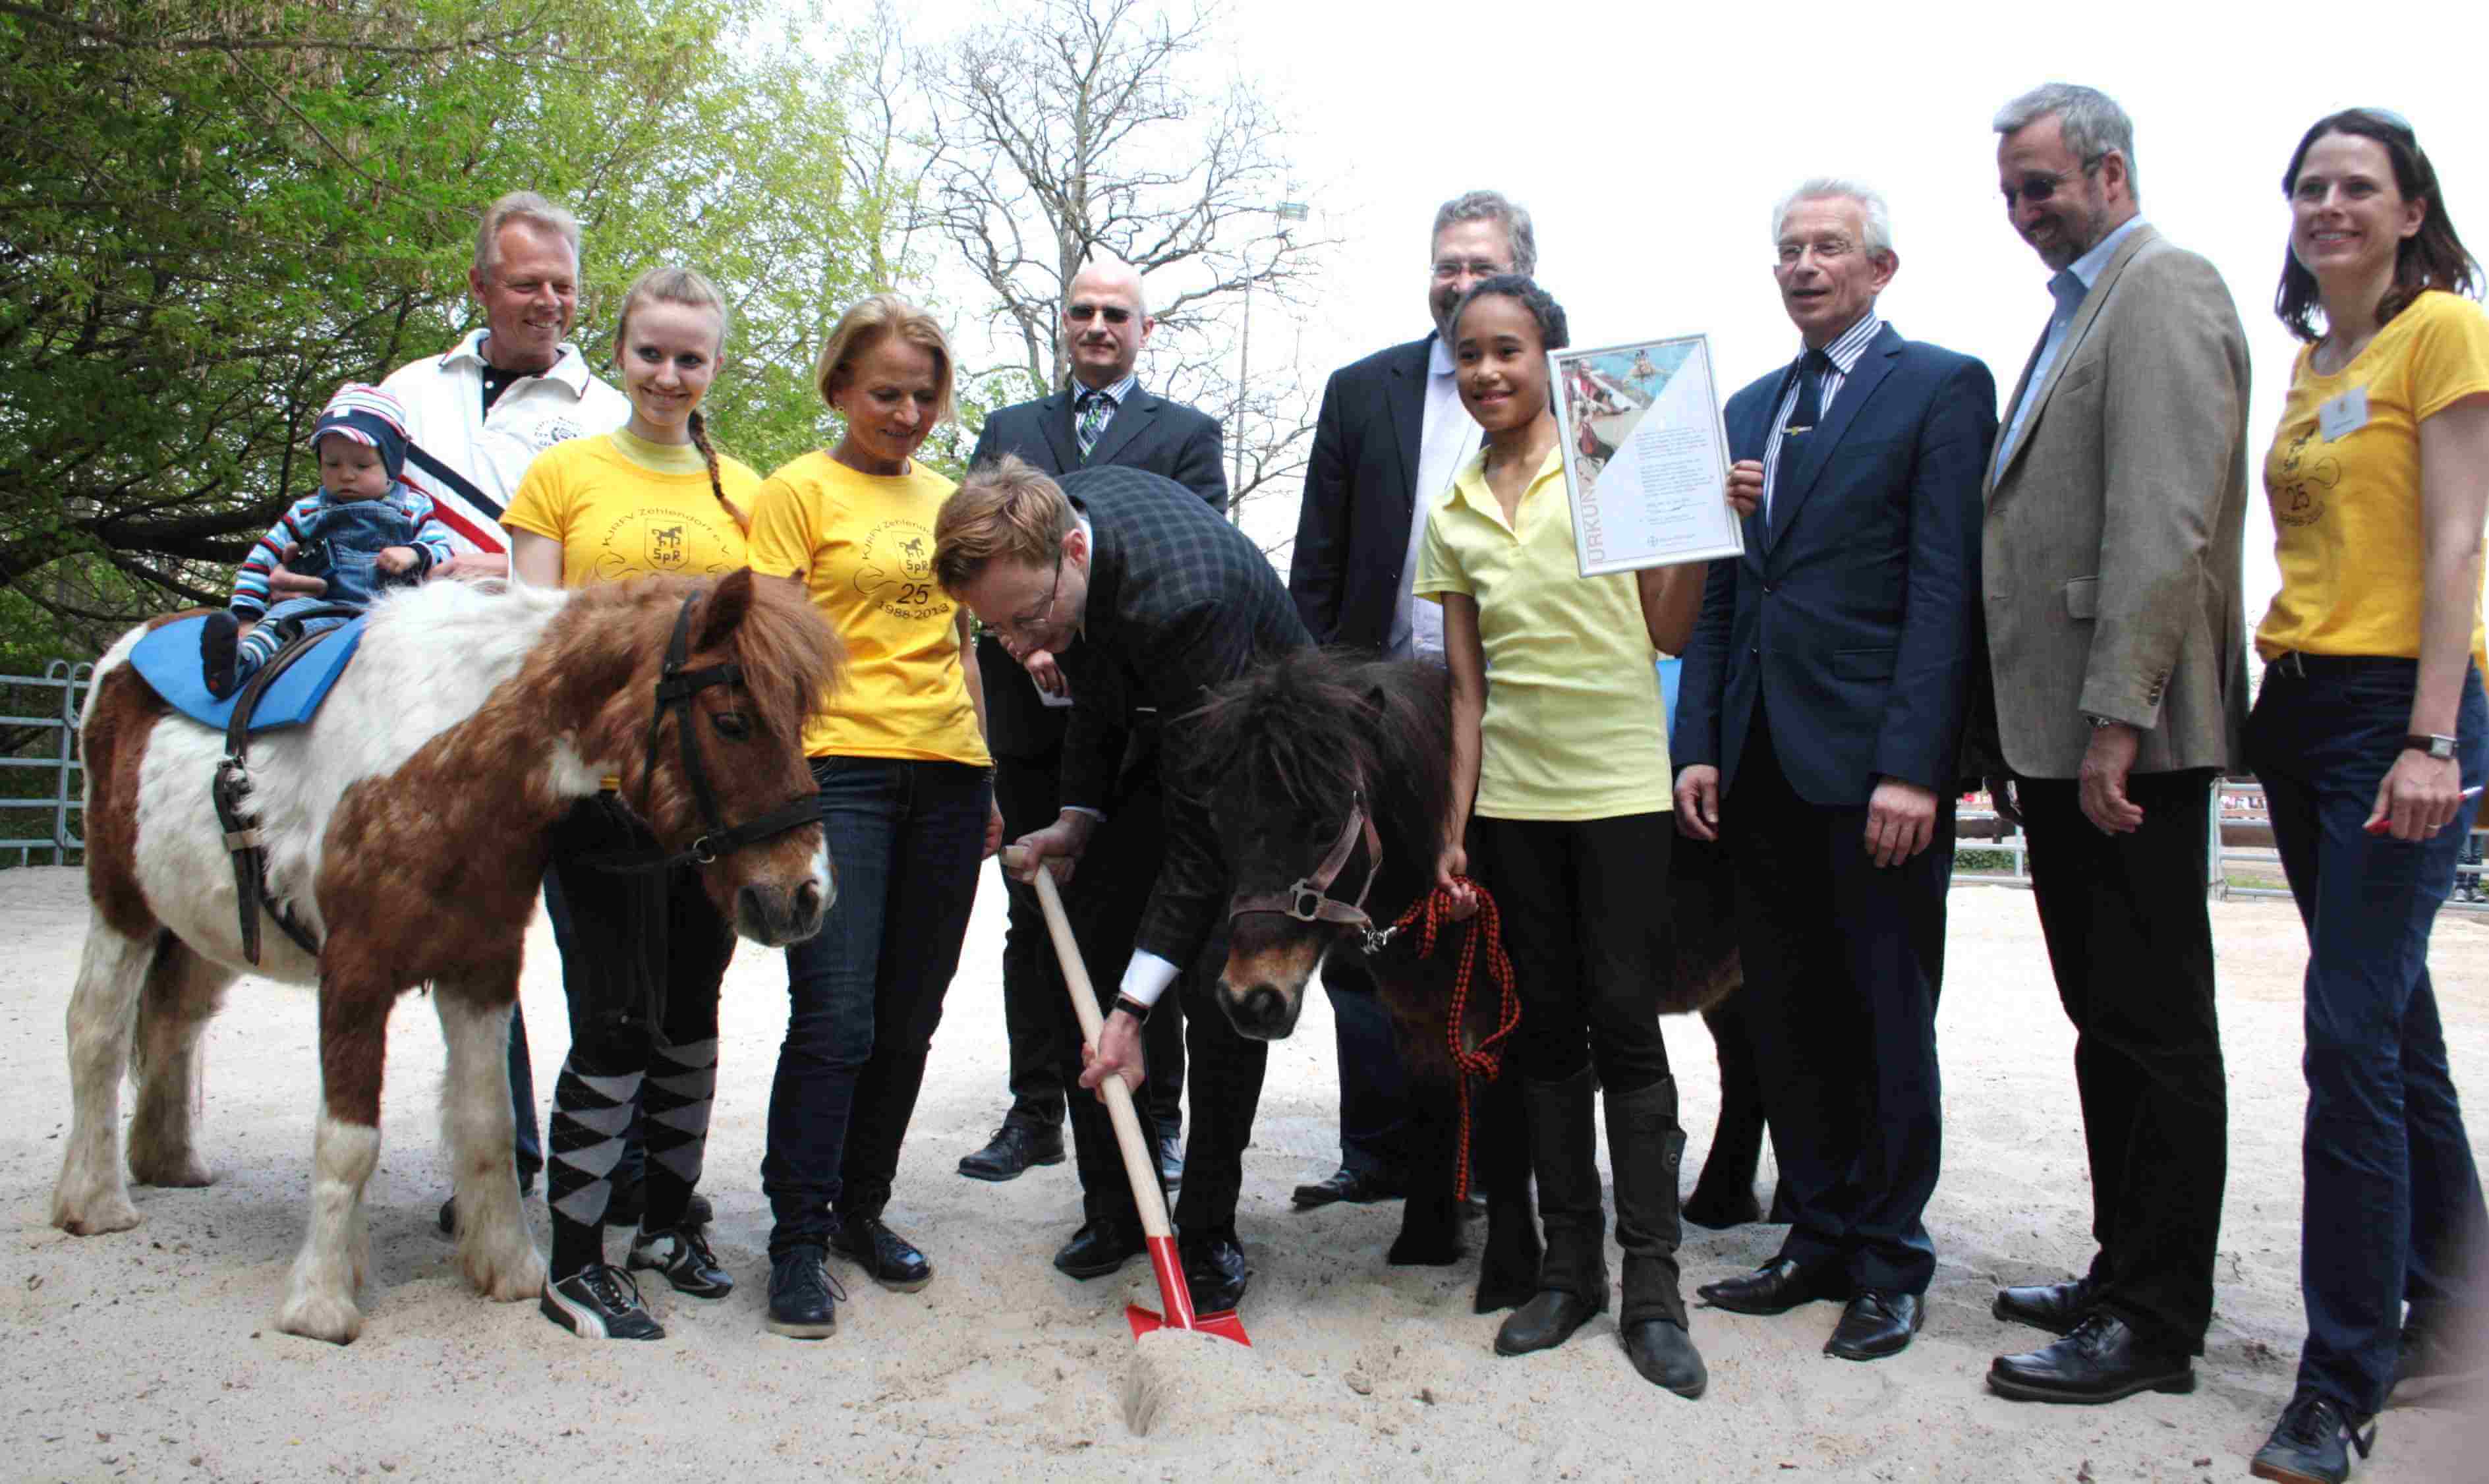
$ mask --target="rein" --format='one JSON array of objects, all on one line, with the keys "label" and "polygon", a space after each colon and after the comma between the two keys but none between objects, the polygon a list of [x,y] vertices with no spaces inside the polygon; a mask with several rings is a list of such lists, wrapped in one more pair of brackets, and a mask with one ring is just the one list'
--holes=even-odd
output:
[{"label": "rein", "polygon": [[[1465,1201],[1469,1195],[1472,1119],[1469,1073],[1492,1081],[1500,1072],[1504,1043],[1522,1020],[1515,973],[1501,936],[1499,908],[1487,890],[1464,876],[1454,880],[1473,892],[1478,907],[1462,936],[1446,1024],[1447,1048],[1456,1072],[1458,1122],[1454,1201]],[[1452,891],[1439,886],[1420,898],[1382,935],[1387,939],[1414,926],[1416,952],[1419,957],[1431,956],[1441,936],[1456,924],[1450,913],[1455,899]],[[1472,1051],[1462,1047],[1461,1032],[1482,944],[1487,978],[1499,990],[1496,1028]]]},{"label": "rein", "polygon": [[731,826],[724,825],[698,739],[697,711],[691,700],[700,690],[718,685],[742,686],[744,679],[740,664],[730,663],[685,671],[695,596],[685,598],[677,614],[655,691],[656,700],[646,740],[640,813],[644,820],[651,817],[647,806],[664,724],[670,712],[675,717],[684,767],[701,815],[702,831],[683,851],[670,853],[660,844],[638,850],[595,853],[585,858],[586,865],[611,872],[659,872],[686,865],[705,866],[734,851],[818,821],[816,793],[801,794],[758,818]]}]

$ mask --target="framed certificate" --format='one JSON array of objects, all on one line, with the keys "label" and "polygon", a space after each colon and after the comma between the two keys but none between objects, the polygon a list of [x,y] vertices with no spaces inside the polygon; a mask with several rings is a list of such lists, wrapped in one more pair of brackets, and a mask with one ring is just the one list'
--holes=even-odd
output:
[{"label": "framed certificate", "polygon": [[1549,361],[1580,574],[1585,577],[1704,560],[1744,552],[1741,523],[1726,499],[1727,442],[1705,336],[1698,334],[1611,347],[1550,351]]}]

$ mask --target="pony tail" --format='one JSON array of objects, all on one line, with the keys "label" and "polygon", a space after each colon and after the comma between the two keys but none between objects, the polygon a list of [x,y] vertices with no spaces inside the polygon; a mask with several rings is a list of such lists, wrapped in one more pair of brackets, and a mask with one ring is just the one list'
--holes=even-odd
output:
[{"label": "pony tail", "polygon": [[738,529],[748,533],[749,528],[747,518],[728,500],[723,491],[719,458],[707,436],[704,419],[701,412],[696,409],[689,414],[688,427],[692,442],[703,457],[714,496],[737,525]]}]

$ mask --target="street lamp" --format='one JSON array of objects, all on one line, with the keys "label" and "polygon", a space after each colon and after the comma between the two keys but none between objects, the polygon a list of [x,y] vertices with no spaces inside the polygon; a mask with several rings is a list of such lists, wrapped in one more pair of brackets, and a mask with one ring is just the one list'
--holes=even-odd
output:
[{"label": "street lamp", "polygon": [[[1249,247],[1244,262],[1245,266],[1243,330],[1240,340],[1240,367],[1231,420],[1231,436],[1234,440],[1233,458],[1234,472],[1230,484],[1229,512],[1231,521],[1236,520],[1242,484],[1244,454],[1244,416],[1249,359],[1250,303],[1254,276],[1250,268]],[[1308,207],[1302,202],[1283,201],[1267,208],[1255,209],[1268,211],[1282,224],[1307,220]],[[1283,224],[1276,233],[1283,245],[1287,240],[1287,228]]]}]

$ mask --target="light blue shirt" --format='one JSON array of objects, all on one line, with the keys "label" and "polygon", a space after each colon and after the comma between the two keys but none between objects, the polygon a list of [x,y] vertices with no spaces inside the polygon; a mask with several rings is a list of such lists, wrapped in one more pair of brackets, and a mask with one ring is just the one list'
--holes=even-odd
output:
[{"label": "light blue shirt", "polygon": [[2125,240],[2144,223],[2139,214],[2112,231],[2096,245],[2049,280],[2048,288],[2056,303],[2041,347],[2004,437],[1997,445],[1996,467],[2001,469],[2019,440],[2023,425],[2059,354],[2083,300]]}]

